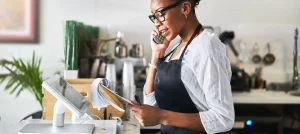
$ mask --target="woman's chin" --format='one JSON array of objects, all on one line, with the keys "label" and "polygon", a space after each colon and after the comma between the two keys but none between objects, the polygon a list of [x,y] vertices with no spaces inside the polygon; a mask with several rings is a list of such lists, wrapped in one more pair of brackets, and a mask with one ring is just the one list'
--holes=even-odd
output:
[{"label": "woman's chin", "polygon": [[170,33],[164,37],[166,38],[164,39],[168,39],[166,40],[171,41],[175,39],[177,37]]}]

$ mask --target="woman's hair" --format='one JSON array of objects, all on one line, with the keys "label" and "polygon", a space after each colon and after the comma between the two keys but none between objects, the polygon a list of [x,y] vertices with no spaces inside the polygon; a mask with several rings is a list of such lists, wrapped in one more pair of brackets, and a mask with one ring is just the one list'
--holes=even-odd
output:
[{"label": "woman's hair", "polygon": [[[191,2],[192,6],[194,6],[195,9],[199,4],[199,2],[202,0],[187,0]],[[187,1],[185,0],[172,0],[177,2],[178,1]]]},{"label": "woman's hair", "polygon": [[198,3],[202,0],[173,0],[174,2],[183,1],[190,1],[192,5],[194,8],[192,10],[192,14],[195,14],[195,8],[200,4]]},{"label": "woman's hair", "polygon": [[192,0],[195,2],[193,4],[195,9],[199,4],[200,0]]}]

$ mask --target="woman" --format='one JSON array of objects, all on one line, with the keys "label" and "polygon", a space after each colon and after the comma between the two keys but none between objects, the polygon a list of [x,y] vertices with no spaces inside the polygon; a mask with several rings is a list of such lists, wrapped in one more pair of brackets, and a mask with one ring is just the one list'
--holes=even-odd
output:
[{"label": "woman", "polygon": [[[200,0],[151,0],[151,10],[153,15],[148,16],[156,26],[152,32],[151,39],[152,56],[146,82],[144,88],[144,105],[138,105],[135,103],[129,106],[133,112],[136,119],[144,126],[151,126],[161,124],[161,133],[188,133],[190,134],[203,132],[214,133],[229,131],[232,127],[234,123],[234,110],[230,84],[231,72],[231,67],[225,51],[225,46],[216,35],[205,30],[199,22],[195,14],[195,8],[199,3]],[[181,42],[168,54],[164,56],[169,44],[178,34],[181,38]],[[160,31],[165,38],[163,44],[157,44],[152,41],[152,38],[159,33]]]}]

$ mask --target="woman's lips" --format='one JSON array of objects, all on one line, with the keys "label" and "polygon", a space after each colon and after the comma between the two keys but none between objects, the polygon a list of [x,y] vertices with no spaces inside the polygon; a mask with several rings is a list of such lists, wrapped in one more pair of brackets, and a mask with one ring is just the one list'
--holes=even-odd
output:
[{"label": "woman's lips", "polygon": [[159,31],[162,32],[162,36],[166,36],[168,33],[168,29],[164,29],[164,30]]}]

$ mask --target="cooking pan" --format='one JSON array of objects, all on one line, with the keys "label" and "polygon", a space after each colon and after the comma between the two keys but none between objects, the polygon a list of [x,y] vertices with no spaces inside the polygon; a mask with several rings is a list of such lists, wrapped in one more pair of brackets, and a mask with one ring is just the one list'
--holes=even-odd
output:
[{"label": "cooking pan", "polygon": [[266,65],[270,65],[274,63],[275,62],[275,58],[274,53],[273,55],[270,51],[270,46],[268,42],[267,45],[268,53],[264,56],[263,61]]},{"label": "cooking pan", "polygon": [[259,44],[255,43],[253,49],[254,54],[252,58],[253,63],[257,64],[261,62],[262,58],[261,57],[258,53],[258,48],[259,50],[258,45]]}]

